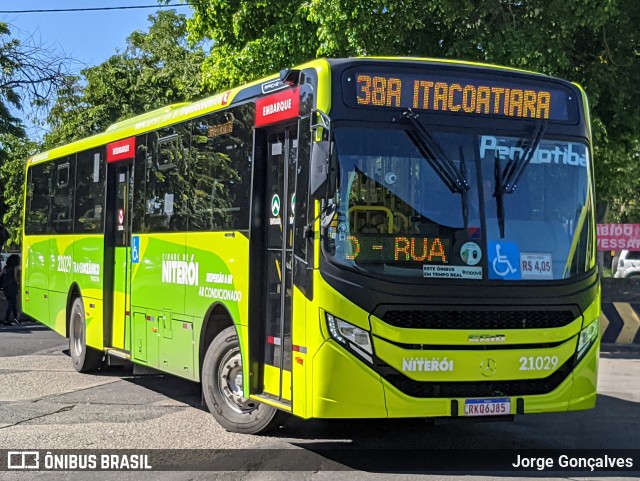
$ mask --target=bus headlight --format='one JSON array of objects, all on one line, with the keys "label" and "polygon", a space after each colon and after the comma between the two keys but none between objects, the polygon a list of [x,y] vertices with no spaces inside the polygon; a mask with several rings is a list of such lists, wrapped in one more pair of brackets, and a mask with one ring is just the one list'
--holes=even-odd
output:
[{"label": "bus headlight", "polygon": [[577,350],[577,359],[580,360],[588,350],[588,349],[594,342],[598,335],[599,329],[599,320],[597,319],[594,321],[585,328],[580,331]]},{"label": "bus headlight", "polygon": [[371,363],[372,359],[371,355],[373,352],[370,336],[368,332],[328,313],[325,313],[329,332],[332,338],[341,344],[349,348]]}]

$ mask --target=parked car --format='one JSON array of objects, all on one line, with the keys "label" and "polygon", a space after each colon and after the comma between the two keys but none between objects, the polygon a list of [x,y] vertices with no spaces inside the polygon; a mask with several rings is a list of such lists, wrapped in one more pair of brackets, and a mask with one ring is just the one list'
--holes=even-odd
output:
[{"label": "parked car", "polygon": [[617,265],[617,269],[614,275],[615,278],[621,278],[640,277],[640,251],[636,251],[622,250]]}]

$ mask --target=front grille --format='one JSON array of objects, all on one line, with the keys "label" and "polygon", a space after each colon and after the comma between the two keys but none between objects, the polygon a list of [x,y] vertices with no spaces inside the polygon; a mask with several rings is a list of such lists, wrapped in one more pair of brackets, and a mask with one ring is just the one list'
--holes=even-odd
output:
[{"label": "front grille", "polygon": [[383,374],[383,378],[403,393],[413,397],[424,398],[461,398],[535,395],[548,393],[554,390],[565,380],[572,370],[573,360],[571,359],[549,377],[542,379],[537,379],[506,381],[449,382],[422,382],[413,380],[396,371],[392,373]]},{"label": "front grille", "polygon": [[579,316],[571,310],[471,310],[417,309],[415,310],[387,310],[380,317],[384,322],[393,326],[404,328],[435,329],[544,329],[561,327],[570,323]]}]

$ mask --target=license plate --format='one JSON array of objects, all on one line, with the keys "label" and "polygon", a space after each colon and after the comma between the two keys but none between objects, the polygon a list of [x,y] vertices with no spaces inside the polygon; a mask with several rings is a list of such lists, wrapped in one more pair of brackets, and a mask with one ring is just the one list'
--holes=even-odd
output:
[{"label": "license plate", "polygon": [[473,399],[465,400],[465,410],[464,412],[465,416],[485,416],[508,415],[512,413],[510,408],[511,402],[509,398],[500,398],[498,399]]}]

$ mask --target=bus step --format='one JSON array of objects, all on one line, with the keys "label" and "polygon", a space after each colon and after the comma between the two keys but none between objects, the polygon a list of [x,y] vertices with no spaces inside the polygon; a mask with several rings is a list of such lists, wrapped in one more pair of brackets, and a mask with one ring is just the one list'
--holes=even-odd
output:
[{"label": "bus step", "polygon": [[130,365],[131,356],[129,352],[122,351],[115,349],[107,349],[106,351],[107,357],[107,361],[109,366],[119,366]]}]

